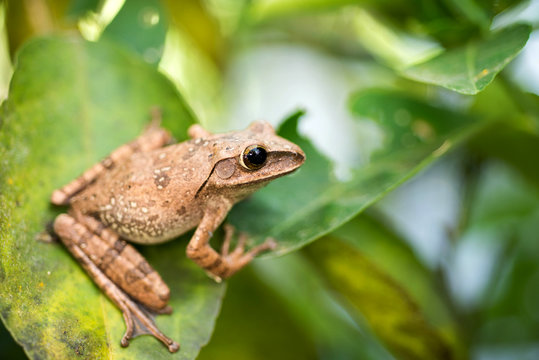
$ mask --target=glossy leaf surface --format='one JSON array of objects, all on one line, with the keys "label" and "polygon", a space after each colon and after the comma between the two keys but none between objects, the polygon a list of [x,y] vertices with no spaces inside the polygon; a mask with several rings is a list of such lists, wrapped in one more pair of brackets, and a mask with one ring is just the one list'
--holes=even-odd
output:
[{"label": "glossy leaf surface", "polygon": [[475,94],[483,90],[506,65],[517,55],[527,42],[531,29],[528,25],[519,24],[499,31],[490,35],[486,40],[473,41],[462,47],[451,49],[432,59],[403,70],[403,75],[414,80],[441,86],[465,94]]},{"label": "glossy leaf surface", "polygon": [[120,312],[98,289],[59,243],[50,244],[39,242],[36,238],[63,208],[54,208],[48,203],[51,191],[69,181],[118,146],[136,137],[148,122],[150,108],[158,105],[163,111],[163,125],[172,131],[178,139],[184,138],[188,127],[194,120],[189,110],[170,82],[151,67],[105,42],[89,43],[77,37],[54,37],[35,40],[24,47],[18,56],[8,99],[2,106],[0,137],[0,237],[0,309],[2,318],[16,340],[20,342],[28,355],[34,358],[68,359],[123,358],[168,358],[193,359],[202,345],[208,342],[225,288],[213,282],[194,264],[185,257],[185,241],[179,241],[140,250],[171,287],[171,304],[175,311],[172,315],[157,316],[156,321],[163,331],[182,344],[182,350],[173,356],[156,340],[148,336],[134,339],[128,349],[120,348],[120,340],[125,328]]}]

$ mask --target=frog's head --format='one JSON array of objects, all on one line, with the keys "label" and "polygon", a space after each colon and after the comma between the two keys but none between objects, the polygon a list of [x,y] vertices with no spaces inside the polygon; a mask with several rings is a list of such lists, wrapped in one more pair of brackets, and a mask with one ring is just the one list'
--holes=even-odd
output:
[{"label": "frog's head", "polygon": [[305,155],[299,146],[277,135],[271,125],[265,122],[255,122],[243,131],[217,135],[212,139],[214,148],[219,149],[213,153],[213,167],[210,175],[202,187],[220,189],[227,193],[240,198],[249,194],[268,183],[272,180],[290,173],[300,167],[305,162]]}]

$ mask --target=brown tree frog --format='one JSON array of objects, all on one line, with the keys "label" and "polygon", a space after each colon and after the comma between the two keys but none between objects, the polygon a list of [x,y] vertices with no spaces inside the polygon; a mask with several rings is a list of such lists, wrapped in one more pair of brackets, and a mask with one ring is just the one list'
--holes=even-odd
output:
[{"label": "brown tree frog", "polygon": [[122,346],[128,346],[130,338],[142,333],[151,334],[164,343],[172,353],[180,346],[161,332],[154,323],[148,311],[155,313],[171,313],[168,303],[170,291],[159,275],[128,241],[143,244],[154,244],[170,240],[196,227],[196,231],[187,245],[187,255],[216,280],[227,278],[251,261],[257,253],[274,248],[275,242],[271,239],[245,252],[245,236],[241,235],[234,250],[229,251],[234,228],[226,226],[221,253],[216,252],[208,243],[213,233],[223,221],[233,205],[272,180],[292,172],[303,164],[306,156],[298,146],[276,135],[272,127],[265,122],[255,122],[245,130],[213,135],[198,125],[192,125],[188,132],[191,140],[171,145],[171,136],[154,121],[139,138],[118,148],[103,160],[93,166],[72,182],[53,192],[51,199],[52,204],[70,206],[69,214],[61,214],[55,219],[54,229],[71,253],[81,264],[94,281],[121,310],[126,324],[126,331],[121,341]]}]

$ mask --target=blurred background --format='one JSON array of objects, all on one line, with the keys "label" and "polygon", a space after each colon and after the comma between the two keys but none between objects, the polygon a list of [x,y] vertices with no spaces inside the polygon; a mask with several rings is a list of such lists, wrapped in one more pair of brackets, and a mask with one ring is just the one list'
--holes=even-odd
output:
[{"label": "blurred background", "polygon": [[[17,49],[34,37],[63,32],[77,33],[89,41],[110,40],[165,73],[184,96],[201,123],[212,131],[239,129],[254,120],[263,119],[275,125],[301,109],[299,130],[331,164],[331,175],[339,181],[347,181],[391,141],[391,135],[370,119],[381,111],[359,117],[351,109],[351,95],[374,88],[383,95],[405,94],[452,117],[472,118],[482,125],[462,132],[448,153],[442,146],[427,157],[406,182],[396,184],[390,193],[381,195],[366,210],[316,242],[282,257],[260,260],[230,280],[212,338],[197,358],[203,359],[539,359],[539,19],[539,1],[497,0],[384,1],[354,0],[19,0],[0,2],[0,99],[6,99]],[[496,76],[484,84],[475,81],[473,88],[453,84],[460,57],[472,56],[470,48],[485,58]],[[512,35],[495,46],[497,35],[521,22],[531,25],[531,34],[504,61],[491,60],[511,45]],[[18,359],[26,356],[4,328],[0,336],[1,358]],[[449,55],[431,78],[414,70],[442,55]],[[422,114],[404,111],[394,113],[396,122],[406,125]],[[416,134],[429,136],[429,128],[416,121]],[[399,159],[397,152],[387,155]]]}]

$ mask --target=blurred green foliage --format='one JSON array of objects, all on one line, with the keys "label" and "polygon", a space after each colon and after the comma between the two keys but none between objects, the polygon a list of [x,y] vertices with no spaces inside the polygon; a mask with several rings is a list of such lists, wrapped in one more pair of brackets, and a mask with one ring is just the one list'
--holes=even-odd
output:
[{"label": "blurred green foliage", "polygon": [[[510,67],[526,65],[530,78],[539,79],[538,64],[510,63],[538,37],[539,14],[528,11],[529,23],[519,23],[519,12],[537,8],[539,1],[499,0],[382,1],[362,0],[137,0],[115,1],[79,0],[5,0],[0,5],[5,25],[0,48],[13,61],[14,75],[0,114],[0,316],[9,330],[0,332],[1,353],[11,359],[24,358],[21,348],[32,358],[91,358],[103,353],[112,358],[195,358],[213,330],[213,337],[198,355],[202,359],[491,359],[539,358],[539,149],[539,95],[524,91]],[[101,295],[59,245],[35,243],[34,237],[59,210],[48,207],[48,192],[139,132],[152,105],[164,106],[165,124],[181,140],[189,123],[197,120],[212,131],[239,128],[261,116],[280,128],[280,134],[303,146],[308,162],[296,174],[273,183],[233,209],[228,219],[237,227],[252,234],[252,243],[273,235],[281,246],[229,281],[224,299],[225,285],[216,286],[183,256],[185,240],[142,250],[171,286],[174,315],[157,319],[185,348],[171,356],[151,338],[136,339],[127,350],[117,346],[123,326],[119,312]],[[2,63],[0,80],[9,77],[11,65]],[[41,273],[52,268],[52,277]],[[222,313],[215,321],[222,300]]]}]

